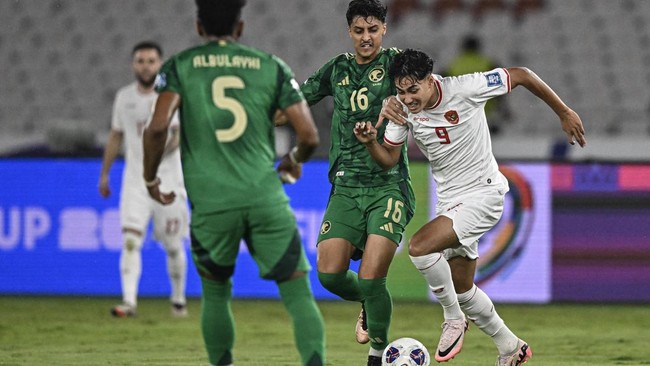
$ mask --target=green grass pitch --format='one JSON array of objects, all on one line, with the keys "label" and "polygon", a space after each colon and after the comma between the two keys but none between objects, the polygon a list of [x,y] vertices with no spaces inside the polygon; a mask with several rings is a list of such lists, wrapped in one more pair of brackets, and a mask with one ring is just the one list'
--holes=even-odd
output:
[{"label": "green grass pitch", "polygon": [[[183,319],[171,318],[168,300],[147,298],[140,300],[138,317],[129,319],[114,319],[108,312],[117,299],[98,297],[34,297],[0,296],[0,365],[208,365],[201,338],[199,319],[200,301],[192,298],[189,303],[190,317]],[[497,309],[513,331],[530,343],[534,356],[527,365],[597,366],[602,365],[650,365],[650,311],[647,305],[583,304],[521,305],[497,304]],[[281,302],[269,300],[237,300],[232,304],[237,323],[237,339],[234,353],[236,365],[299,365],[297,353],[293,346],[293,334]],[[320,306],[326,322],[328,365],[364,366],[368,347],[355,343],[353,331],[359,305],[340,301],[320,301]],[[441,317],[439,305],[433,303],[398,301],[394,305],[391,339],[407,336],[419,339],[430,349],[434,349],[439,336]],[[469,329],[462,352],[448,365],[494,365],[496,350],[490,339],[474,326]]]}]

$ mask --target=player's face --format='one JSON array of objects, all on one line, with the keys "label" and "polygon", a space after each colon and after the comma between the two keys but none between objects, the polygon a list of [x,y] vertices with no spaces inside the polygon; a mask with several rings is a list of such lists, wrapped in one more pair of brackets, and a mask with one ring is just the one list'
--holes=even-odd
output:
[{"label": "player's face", "polygon": [[378,54],[381,48],[383,37],[386,31],[386,27],[384,23],[374,17],[369,17],[365,18],[357,15],[352,21],[348,29],[351,38],[354,46],[356,59],[359,64],[365,64],[371,62]]},{"label": "player's face", "polygon": [[155,80],[157,74],[161,66],[161,59],[158,53],[155,49],[140,49],[133,54],[132,67],[137,81],[143,86],[148,88],[152,86]]},{"label": "player's face", "polygon": [[434,86],[434,81],[432,76],[429,76],[422,80],[416,80],[410,77],[405,77],[397,79],[395,83],[399,98],[407,107],[410,113],[420,113],[423,109],[433,107],[438,97],[437,90]]}]

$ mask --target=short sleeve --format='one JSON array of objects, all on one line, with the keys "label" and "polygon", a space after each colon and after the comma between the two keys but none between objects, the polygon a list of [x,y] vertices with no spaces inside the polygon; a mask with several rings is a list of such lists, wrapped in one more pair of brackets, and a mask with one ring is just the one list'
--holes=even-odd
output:
[{"label": "short sleeve", "polygon": [[284,109],[291,105],[292,105],[305,99],[301,91],[300,86],[296,80],[292,71],[286,63],[277,57],[273,57],[276,61],[278,65],[279,77],[278,76],[279,86],[279,96],[278,105],[280,109]]},{"label": "short sleeve", "polygon": [[119,90],[116,95],[113,103],[111,119],[111,129],[117,131],[123,131],[124,127],[122,122],[121,113],[123,103],[121,102],[122,96],[122,90]]},{"label": "short sleeve", "polygon": [[386,127],[384,134],[384,142],[391,146],[400,146],[407,140],[408,134],[408,125],[400,125],[393,122],[389,121]]},{"label": "short sleeve", "polygon": [[330,80],[336,59],[337,58],[333,58],[315,72],[301,85],[301,89],[309,105],[314,105],[324,98],[328,96],[332,95],[332,88]]},{"label": "short sleeve", "polygon": [[458,78],[462,85],[462,89],[464,89],[470,99],[478,103],[483,102],[495,97],[509,93],[511,89],[510,76],[506,69],[502,68],[498,68],[485,72],[481,72],[464,75]]},{"label": "short sleeve", "polygon": [[162,66],[156,78],[154,86],[157,93],[161,93],[165,91],[170,91],[175,93],[180,94],[181,88],[180,82],[177,71],[175,58],[171,58],[166,62]]}]

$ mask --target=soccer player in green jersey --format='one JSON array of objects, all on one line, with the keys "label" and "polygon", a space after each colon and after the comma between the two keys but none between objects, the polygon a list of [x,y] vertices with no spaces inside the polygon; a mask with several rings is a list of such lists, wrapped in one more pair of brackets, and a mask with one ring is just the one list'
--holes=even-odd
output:
[{"label": "soccer player in green jersey", "polygon": [[[362,309],[357,322],[356,332],[357,342],[364,344],[370,342],[368,365],[381,365],[381,352],[388,344],[388,333],[392,312],[392,300],[386,285],[387,274],[398,245],[402,240],[404,229],[414,213],[415,202],[409,176],[407,154],[402,154],[400,162],[393,168],[385,170],[374,161],[365,148],[356,138],[353,132],[356,121],[377,120],[383,99],[396,93],[394,85],[386,75],[391,60],[400,50],[382,48],[382,40],[386,30],[386,7],[378,0],[351,0],[346,13],[349,34],[354,46],[354,53],[345,53],[333,58],[308,78],[300,88],[310,106],[330,95],[334,101],[334,112],[331,123],[331,143],[329,155],[329,179],[332,184],[332,190],[319,234],[317,267],[320,282],[326,289],[346,300],[362,302]],[[349,269],[350,261],[361,259],[358,274]],[[383,141],[383,127],[378,134],[378,140]]]},{"label": "soccer player in green jersey", "polygon": [[210,365],[232,365],[235,331],[231,303],[231,281],[240,241],[244,239],[262,278],[277,282],[280,295],[292,320],[295,340],[303,365],[325,366],[325,342],[323,319],[312,293],[307,274],[310,267],[303,250],[295,219],[274,166],[275,156],[273,115],[278,108],[287,116],[297,134],[297,146],[282,159],[277,169],[298,176],[300,164],[308,159],[316,148],[319,138],[312,116],[290,68],[281,60],[271,54],[237,43],[244,25],[240,18],[245,0],[196,0],[198,11],[197,31],[207,41],[202,45],[188,49],[171,57],[163,66],[157,80],[157,89],[160,93],[151,122],[144,134],[144,177],[150,195],[160,202],[169,204],[174,198],[174,192],[163,193],[159,191],[160,182],[157,173],[171,116],[180,109],[181,141],[181,156],[185,183],[192,209],[191,228],[192,257],[200,275],[202,287],[201,327]]}]

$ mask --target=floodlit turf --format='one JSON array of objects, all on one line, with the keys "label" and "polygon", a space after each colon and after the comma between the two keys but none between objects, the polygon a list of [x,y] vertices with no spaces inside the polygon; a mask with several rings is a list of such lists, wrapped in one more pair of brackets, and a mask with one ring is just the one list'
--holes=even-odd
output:
[{"label": "floodlit turf", "polygon": [[[137,317],[132,319],[114,319],[108,312],[117,299],[81,297],[24,297],[0,296],[0,365],[207,365],[199,327],[199,300],[191,299],[189,305],[190,317],[183,319],[171,319],[168,300],[141,298]],[[650,365],[650,311],[647,304],[633,305],[562,304],[546,305],[519,305],[497,304],[497,309],[513,331],[530,343],[535,356],[527,365],[599,366],[603,365]],[[244,300],[235,302],[233,307],[237,322],[237,340],[234,352],[236,365],[299,365],[287,316],[281,303],[276,301]],[[359,311],[356,304],[332,301],[319,303],[326,321],[328,365],[365,366],[367,348],[354,342],[354,324]],[[439,336],[441,318],[439,306],[433,303],[417,303],[395,302],[391,338],[407,336],[419,339],[430,349],[434,349]],[[466,339],[462,352],[447,365],[493,365],[497,352],[489,338],[472,325]]]}]

